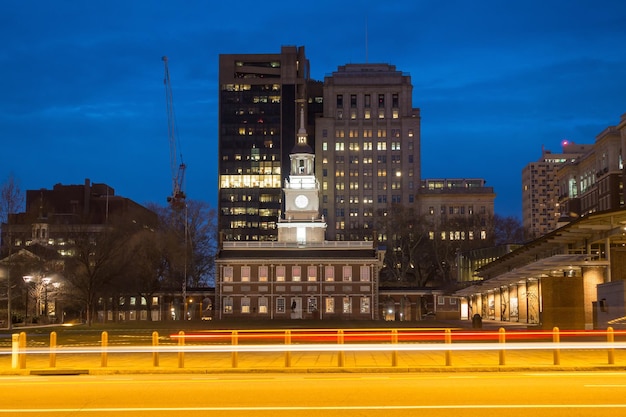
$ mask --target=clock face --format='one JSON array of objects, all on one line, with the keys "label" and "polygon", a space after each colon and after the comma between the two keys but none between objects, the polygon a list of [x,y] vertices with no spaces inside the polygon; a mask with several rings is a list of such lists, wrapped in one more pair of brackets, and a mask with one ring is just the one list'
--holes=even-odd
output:
[{"label": "clock face", "polygon": [[297,195],[295,199],[295,205],[299,208],[305,208],[308,204],[308,198],[304,195]]}]

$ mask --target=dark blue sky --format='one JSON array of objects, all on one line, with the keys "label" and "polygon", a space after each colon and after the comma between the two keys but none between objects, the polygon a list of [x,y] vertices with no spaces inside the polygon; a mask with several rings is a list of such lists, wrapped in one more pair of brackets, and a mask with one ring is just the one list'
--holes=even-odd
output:
[{"label": "dark blue sky", "polygon": [[171,179],[162,56],[168,55],[182,156],[187,166],[187,196],[217,205],[217,124],[218,54],[223,53],[279,53],[281,45],[304,45],[311,63],[312,77],[319,80],[345,63],[387,62],[410,74],[414,85],[413,106],[422,109],[422,178],[480,177],[496,189],[496,213],[521,217],[521,169],[541,156],[542,146],[557,153],[564,138],[579,143],[593,143],[596,135],[610,125],[616,125],[626,110],[626,2],[621,0],[439,1],[318,1],[310,2],[241,0],[236,2],[127,0],[91,1],[19,1],[5,1],[0,8],[0,88],[0,137],[3,144],[0,183],[13,173],[23,189],[51,188],[55,184],[81,184],[85,178],[109,184],[121,195],[142,203],[164,203],[171,190]]}]

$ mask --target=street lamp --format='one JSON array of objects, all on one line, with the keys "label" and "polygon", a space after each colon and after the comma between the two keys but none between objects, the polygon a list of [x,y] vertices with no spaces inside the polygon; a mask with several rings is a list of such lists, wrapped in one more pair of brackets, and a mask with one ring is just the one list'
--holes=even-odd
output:
[{"label": "street lamp", "polygon": [[30,289],[30,284],[33,280],[35,278],[31,275],[25,275],[27,276],[23,276],[23,279],[26,284],[26,292],[25,309],[25,313],[24,324],[26,325],[28,322],[28,304]]},{"label": "street lamp", "polygon": [[51,282],[51,278],[49,277],[45,277],[41,279],[44,290],[44,311],[46,319],[48,318],[48,286]]}]

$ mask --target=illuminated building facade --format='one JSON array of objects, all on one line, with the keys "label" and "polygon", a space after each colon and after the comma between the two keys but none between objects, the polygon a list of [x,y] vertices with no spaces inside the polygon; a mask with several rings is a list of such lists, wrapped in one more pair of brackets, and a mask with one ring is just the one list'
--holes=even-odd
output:
[{"label": "illuminated building facade", "polygon": [[321,184],[321,210],[328,222],[327,236],[328,240],[367,240],[373,237],[374,216],[385,214],[394,203],[409,206],[415,204],[415,195],[420,185],[420,110],[412,107],[412,86],[410,76],[387,64],[349,64],[341,67],[324,79],[323,116],[316,118],[315,135],[316,171]]},{"label": "illuminated building facade", "polygon": [[278,241],[243,242],[221,241],[216,261],[216,318],[297,319],[353,319],[372,320],[378,318],[378,278],[382,263],[382,253],[377,250],[372,241],[335,242],[325,240],[326,222],[319,212],[319,185],[314,172],[315,155],[307,140],[307,134],[304,128],[304,114],[302,109],[300,129],[290,156],[290,172],[283,189],[285,204],[285,214],[277,219]]},{"label": "illuminated building facade", "polygon": [[555,154],[542,148],[542,156],[538,161],[530,163],[522,169],[522,224],[529,238],[537,238],[555,229],[562,213],[559,203],[561,194],[557,174],[560,168],[565,165],[573,162],[591,149],[592,145],[588,144],[577,144],[567,141],[562,142],[562,153]]}]

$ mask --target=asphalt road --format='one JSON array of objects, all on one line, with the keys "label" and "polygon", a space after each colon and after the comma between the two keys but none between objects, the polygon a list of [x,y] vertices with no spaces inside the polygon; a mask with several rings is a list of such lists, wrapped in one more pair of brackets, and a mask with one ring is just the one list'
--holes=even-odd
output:
[{"label": "asphalt road", "polygon": [[577,416],[592,417],[626,415],[626,372],[526,372],[486,373],[472,372],[468,373],[418,373],[414,374],[380,373],[330,374],[219,374],[64,376],[14,376],[0,377],[0,415],[21,416],[147,416],[156,417],[217,415],[222,416],[340,416],[344,417],[393,415],[412,416],[458,416],[469,417],[504,416],[508,417]]}]

